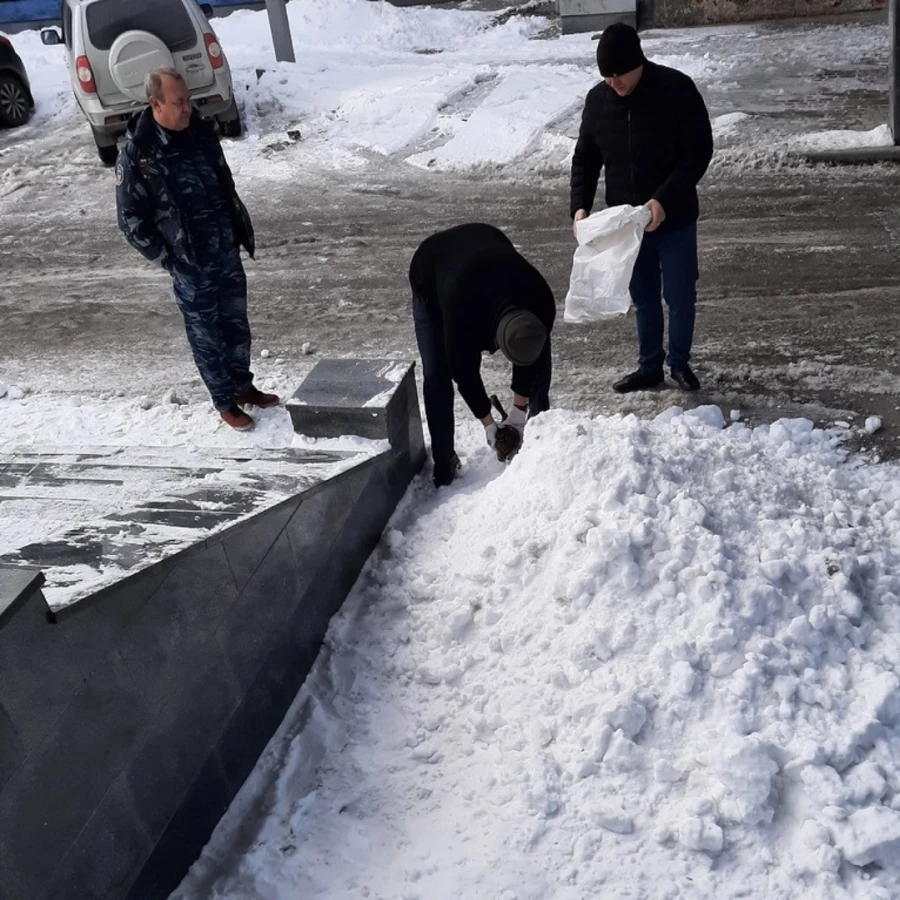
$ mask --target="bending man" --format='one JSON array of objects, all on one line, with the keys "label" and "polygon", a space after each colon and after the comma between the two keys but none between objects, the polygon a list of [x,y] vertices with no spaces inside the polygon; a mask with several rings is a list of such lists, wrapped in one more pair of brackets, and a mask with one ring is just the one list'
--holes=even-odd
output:
[{"label": "bending man", "polygon": [[504,233],[488,224],[465,224],[432,235],[419,246],[412,259],[409,272],[416,337],[423,368],[426,415],[432,443],[435,486],[451,484],[460,466],[454,447],[454,381],[467,406],[484,427],[487,443],[493,448],[497,427],[480,373],[481,353],[501,351],[512,364],[513,403],[506,423],[523,432],[527,418],[548,409],[551,372],[550,336],[556,313],[554,297],[543,276],[519,254]]}]

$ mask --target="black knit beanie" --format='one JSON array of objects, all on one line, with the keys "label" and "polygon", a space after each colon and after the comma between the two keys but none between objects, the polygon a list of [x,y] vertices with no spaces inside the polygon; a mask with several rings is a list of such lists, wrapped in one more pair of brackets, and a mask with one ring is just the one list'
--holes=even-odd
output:
[{"label": "black knit beanie", "polygon": [[542,352],[547,336],[546,329],[538,317],[529,311],[519,308],[515,308],[506,312],[501,318],[496,333],[497,346],[514,365],[528,366],[535,362]]},{"label": "black knit beanie", "polygon": [[637,31],[630,25],[620,22],[609,25],[603,32],[598,42],[597,59],[600,74],[604,77],[620,76],[637,68],[646,62]]}]

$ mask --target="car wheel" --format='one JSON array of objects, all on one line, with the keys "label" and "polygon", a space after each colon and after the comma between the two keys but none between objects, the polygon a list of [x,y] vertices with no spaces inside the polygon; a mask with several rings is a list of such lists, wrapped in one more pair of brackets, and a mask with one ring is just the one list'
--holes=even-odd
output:
[{"label": "car wheel", "polygon": [[236,101],[233,100],[229,110],[218,120],[222,136],[232,138],[240,137],[242,130],[242,124],[238,107]]},{"label": "car wheel", "polygon": [[100,159],[107,166],[111,166],[115,165],[118,155],[118,147],[114,145],[112,146],[98,146],[97,148]]},{"label": "car wheel", "polygon": [[20,80],[12,74],[0,75],[0,125],[11,127],[22,126],[28,119],[31,105],[29,94]]},{"label": "car wheel", "polygon": [[99,157],[106,166],[113,166],[116,162],[118,155],[118,147],[116,137],[100,133],[92,127],[92,132]]}]

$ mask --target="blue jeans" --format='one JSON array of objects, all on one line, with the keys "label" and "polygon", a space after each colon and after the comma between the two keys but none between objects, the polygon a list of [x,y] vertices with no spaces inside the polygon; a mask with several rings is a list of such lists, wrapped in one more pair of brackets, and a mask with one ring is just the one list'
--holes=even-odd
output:
[{"label": "blue jeans", "polygon": [[[684,368],[689,362],[695,321],[696,285],[699,275],[697,251],[697,223],[693,222],[669,232],[645,232],[630,284],[630,291],[635,308],[639,350],[639,368],[646,370],[662,369],[664,360],[671,368]],[[664,327],[662,297],[669,311],[669,336],[667,357],[664,351]]]},{"label": "blue jeans", "polygon": [[[413,292],[412,307],[416,338],[421,360],[423,375],[423,390],[427,423],[431,438],[433,459],[436,468],[449,466],[454,453],[455,420],[454,415],[454,388],[446,353],[442,319],[439,308],[435,310]],[[540,368],[536,384],[529,401],[529,416],[532,417],[550,408],[549,391],[552,371],[550,340],[549,334],[538,363]]]}]

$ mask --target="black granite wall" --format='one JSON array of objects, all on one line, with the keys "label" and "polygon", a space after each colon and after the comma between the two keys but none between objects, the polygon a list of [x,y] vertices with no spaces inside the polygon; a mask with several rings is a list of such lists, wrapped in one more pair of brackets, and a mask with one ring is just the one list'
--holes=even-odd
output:
[{"label": "black granite wall", "polygon": [[251,519],[238,524],[58,614],[51,625],[36,573],[13,572],[0,579],[0,900],[160,900],[178,885],[273,734],[314,662],[329,622],[347,595],[407,485],[424,460],[424,446],[412,372],[397,389],[408,414],[391,418],[391,449]]}]

